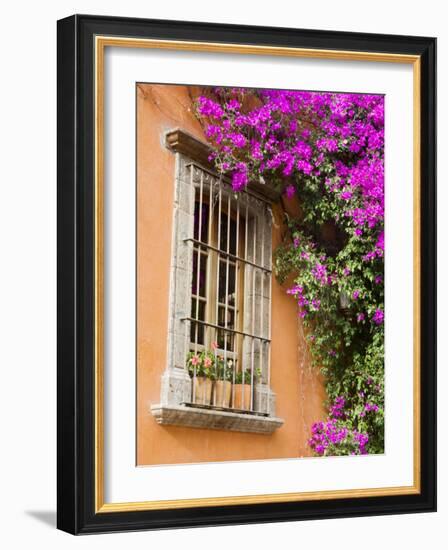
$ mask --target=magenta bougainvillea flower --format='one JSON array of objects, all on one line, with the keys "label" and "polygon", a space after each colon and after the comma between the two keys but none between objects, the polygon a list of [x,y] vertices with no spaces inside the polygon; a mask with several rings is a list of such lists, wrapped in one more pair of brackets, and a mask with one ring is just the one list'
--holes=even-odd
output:
[{"label": "magenta bougainvillea flower", "polygon": [[295,187],[292,185],[288,185],[285,189],[285,195],[286,195],[288,199],[292,199],[294,197],[295,193]]},{"label": "magenta bougainvillea flower", "polygon": [[377,309],[374,314],[372,318],[373,322],[377,324],[378,325],[382,324],[384,320],[384,313],[381,309]]}]

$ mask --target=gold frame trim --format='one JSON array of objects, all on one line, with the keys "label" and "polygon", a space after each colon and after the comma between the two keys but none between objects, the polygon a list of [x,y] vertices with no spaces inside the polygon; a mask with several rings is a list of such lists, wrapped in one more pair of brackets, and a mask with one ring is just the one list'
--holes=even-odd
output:
[{"label": "gold frame trim", "polygon": [[[95,73],[95,245],[95,431],[95,513],[103,513],[251,504],[307,501],[417,494],[421,493],[421,466],[420,445],[421,437],[420,414],[420,316],[421,312],[420,297],[420,252],[421,230],[420,207],[420,164],[421,160],[420,119],[421,56],[396,54],[313,49],[186,41],[129,38],[105,36],[96,36],[94,45]],[[414,220],[413,239],[413,296],[414,300],[413,399],[413,431],[414,439],[413,454],[414,462],[412,486],[274,494],[136,502],[104,503],[104,370],[103,339],[104,321],[103,317],[104,237],[103,231],[104,211],[103,201],[104,181],[104,55],[106,47],[146,48],[172,50],[297,57],[304,58],[413,64],[413,216]]]}]

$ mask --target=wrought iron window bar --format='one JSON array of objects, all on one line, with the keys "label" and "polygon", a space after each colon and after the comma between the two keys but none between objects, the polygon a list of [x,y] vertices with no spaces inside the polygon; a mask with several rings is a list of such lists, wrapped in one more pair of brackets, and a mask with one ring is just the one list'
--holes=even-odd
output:
[{"label": "wrought iron window bar", "polygon": [[239,414],[254,415],[262,417],[268,417],[269,413],[248,410],[246,409],[240,409],[229,407],[221,407],[217,405],[212,405],[200,404],[192,402],[182,402],[181,404],[187,407],[197,408],[206,410],[210,410],[227,412]]}]

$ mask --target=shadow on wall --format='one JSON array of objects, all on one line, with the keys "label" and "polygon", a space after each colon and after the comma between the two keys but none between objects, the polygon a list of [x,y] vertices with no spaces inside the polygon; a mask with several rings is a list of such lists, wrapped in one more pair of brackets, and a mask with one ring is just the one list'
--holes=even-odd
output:
[{"label": "shadow on wall", "polygon": [[56,510],[28,510],[24,512],[29,516],[30,516],[44,524],[52,528],[56,528]]}]

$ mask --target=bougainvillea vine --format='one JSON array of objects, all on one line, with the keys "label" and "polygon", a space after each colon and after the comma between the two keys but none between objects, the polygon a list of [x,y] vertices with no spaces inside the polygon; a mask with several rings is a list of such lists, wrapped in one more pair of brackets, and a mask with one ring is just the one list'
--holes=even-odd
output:
[{"label": "bougainvillea vine", "polygon": [[291,273],[295,283],[286,291],[297,301],[299,314],[307,328],[309,344],[314,360],[325,376],[329,410],[327,422],[316,422],[311,428],[310,446],[317,455],[380,453],[384,451],[384,108],[384,97],[377,95],[229,88],[208,89],[197,101],[197,112],[204,124],[206,135],[214,146],[211,158],[219,172],[229,175],[234,192],[242,191],[250,183],[274,186],[282,191],[285,200],[298,199],[302,213],[294,218],[284,218],[288,230],[283,243],[275,252],[275,270],[280,281],[284,282]]}]

